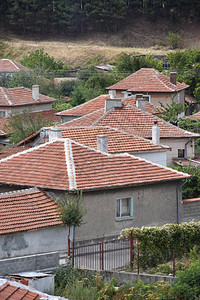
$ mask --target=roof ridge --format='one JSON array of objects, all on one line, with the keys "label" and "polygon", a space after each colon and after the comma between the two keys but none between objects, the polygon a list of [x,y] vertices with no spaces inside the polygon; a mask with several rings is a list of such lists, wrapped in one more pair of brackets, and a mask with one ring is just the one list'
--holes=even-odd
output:
[{"label": "roof ridge", "polygon": [[34,191],[40,191],[39,188],[35,187],[31,188],[30,188],[18,190],[13,191],[5,192],[0,193],[0,197],[12,195],[18,195],[16,194],[26,193]]},{"label": "roof ridge", "polygon": [[11,100],[10,100],[3,87],[1,87],[2,92],[4,96],[8,102],[10,106],[13,106],[13,104]]},{"label": "roof ridge", "polygon": [[14,61],[13,63],[13,61],[9,59],[10,62],[19,70],[21,70],[19,68],[15,63]]},{"label": "roof ridge", "polygon": [[[175,91],[173,89],[169,87],[156,75],[157,79],[168,89],[172,91]],[[164,76],[165,76],[165,75],[161,74]],[[170,81],[169,83],[171,83]],[[168,76],[166,76],[166,77],[167,77]],[[169,79],[169,78],[168,77],[168,79]]]},{"label": "roof ridge", "polygon": [[83,144],[81,144],[75,141],[68,138],[67,140],[71,141],[69,142],[83,147],[101,154],[104,155],[111,157],[131,157],[138,160],[147,162],[148,163],[152,165],[159,166],[157,167],[163,168],[167,170],[170,170],[176,173],[183,175],[188,175],[185,177],[189,177],[191,176],[186,173],[185,173],[178,171],[166,166],[158,164],[158,163],[153,162],[141,157],[139,157],[135,155],[127,153],[114,154],[106,153],[108,152],[103,152],[94,148],[92,148]]},{"label": "roof ridge", "polygon": [[71,139],[67,138],[64,143],[65,154],[67,170],[69,182],[69,189],[71,190],[75,190],[77,188],[76,179],[75,167],[73,157],[72,145],[71,141],[72,141]]},{"label": "roof ridge", "polygon": [[91,126],[95,126],[100,122],[112,112],[114,111],[114,107],[110,108],[106,113],[104,113],[102,117],[101,117],[90,126],[91,128]]},{"label": "roof ridge", "polygon": [[132,108],[133,109],[138,110],[143,113],[149,116],[150,116],[160,122],[162,122],[169,126],[173,127],[171,128],[176,128],[176,129],[181,131],[185,133],[188,133],[192,136],[190,137],[195,136],[199,136],[198,134],[188,131],[185,130],[172,124],[168,122],[163,119],[162,119],[155,115],[153,115],[150,113],[137,108],[137,107],[130,105],[132,104],[126,103],[123,102],[123,104],[128,106]]}]

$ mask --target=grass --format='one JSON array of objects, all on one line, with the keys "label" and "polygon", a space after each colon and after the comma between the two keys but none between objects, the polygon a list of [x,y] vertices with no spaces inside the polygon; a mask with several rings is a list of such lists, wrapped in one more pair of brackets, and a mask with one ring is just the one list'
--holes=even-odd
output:
[{"label": "grass", "polygon": [[89,39],[57,40],[37,40],[23,39],[12,37],[8,39],[1,39],[5,49],[2,54],[0,51],[1,56],[5,58],[7,57],[15,59],[18,61],[25,55],[31,52],[41,48],[51,56],[53,56],[56,60],[60,59],[73,67],[95,64],[106,63],[114,63],[119,56],[122,52],[129,53],[133,55],[144,54],[148,54],[150,50],[152,55],[165,55],[168,51],[168,47],[158,47],[154,46],[146,48],[122,47],[113,46],[106,42],[100,42],[96,40],[92,41]]}]

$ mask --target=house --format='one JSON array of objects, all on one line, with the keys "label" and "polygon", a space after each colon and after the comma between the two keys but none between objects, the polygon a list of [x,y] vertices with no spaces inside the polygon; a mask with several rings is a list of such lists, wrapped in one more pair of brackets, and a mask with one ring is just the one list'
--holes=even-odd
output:
[{"label": "house", "polygon": [[[67,235],[67,230],[59,219],[58,212],[58,205],[54,200],[53,195],[36,188],[22,189],[22,187],[18,185],[18,189],[13,189],[13,185],[9,187],[9,192],[0,193],[0,275],[10,274],[14,272],[36,271],[41,271],[53,269],[59,265],[60,255],[60,251],[66,251]],[[3,186],[0,186],[0,191],[4,190]]]},{"label": "house", "polygon": [[[166,223],[178,223],[181,219],[181,188],[183,179],[190,177],[190,175],[153,163],[126,153],[120,154],[109,154],[78,143],[68,138],[58,138],[44,144],[31,148],[20,153],[15,154],[0,161],[0,190],[5,193],[13,189],[18,189],[36,187],[48,194],[53,192],[56,197],[62,197],[67,194],[76,194],[78,189],[83,191],[83,200],[86,206],[87,212],[84,219],[84,223],[80,228],[76,228],[76,240],[86,240],[117,235],[124,227],[141,226],[162,225]],[[59,235],[56,228],[55,231],[51,247],[57,243],[58,247],[62,247],[58,242]],[[39,220],[44,218],[39,214]],[[42,246],[46,243],[42,239]],[[11,251],[10,247],[7,247],[7,251]],[[27,226],[33,226],[29,222]],[[34,221],[34,217],[29,220]]]},{"label": "house", "polygon": [[67,300],[67,299],[56,296],[49,295],[45,293],[38,291],[37,290],[19,282],[9,280],[1,278],[0,281],[0,299],[3,300],[52,300]]},{"label": "house", "polygon": [[9,76],[11,77],[13,73],[18,72],[22,70],[25,71],[29,71],[27,70],[29,69],[24,66],[20,64],[9,59],[0,59],[0,77],[5,76]]},{"label": "house", "polygon": [[[169,147],[161,145],[156,145],[152,142],[146,139],[126,133],[116,129],[105,126],[105,127],[96,126],[88,127],[66,127],[65,129],[64,125],[60,127],[51,127],[42,129],[37,132],[30,135],[16,144],[13,150],[24,146],[29,147],[41,144],[47,142],[54,137],[58,137],[69,138],[81,144],[83,144],[96,149],[98,148],[98,138],[104,136],[105,142],[108,146],[107,152],[113,154],[122,153],[126,152],[146,159],[159,164],[166,165],[166,152],[170,150]],[[4,150],[3,155],[6,154]],[[0,153],[0,159],[1,157],[1,151]]]},{"label": "house", "polygon": [[184,83],[181,83],[177,81],[175,72],[171,72],[169,77],[152,68],[142,68],[137,71],[124,79],[113,85],[107,88],[114,99],[115,98],[122,98],[127,97],[130,95],[141,94],[145,95],[147,101],[156,106],[160,106],[160,102],[164,105],[172,103],[172,100],[183,105],[185,102],[185,91],[189,86]]},{"label": "house", "polygon": [[25,111],[32,112],[51,111],[52,109],[52,103],[56,102],[57,100],[53,98],[43,95],[39,93],[39,87],[38,85],[34,85],[31,90],[23,87],[11,88],[7,88],[1,87],[0,90],[0,116],[3,117],[7,117],[21,113]]},{"label": "house", "polygon": [[[169,123],[158,117],[149,113],[145,109],[145,103],[144,99],[138,99],[140,109],[125,102],[118,99],[106,99],[105,107],[108,107],[108,110],[104,109],[100,109],[100,110],[90,114],[68,122],[64,124],[58,125],[61,127],[65,126],[69,127],[92,126],[107,126],[118,129],[122,131],[148,139],[151,139],[155,143],[169,146],[172,151],[167,151],[167,165],[172,165],[174,159],[184,158],[188,159],[193,158],[195,154],[194,143],[195,139],[199,137],[199,134],[193,133],[182,129]],[[152,129],[155,124],[156,122],[155,130],[158,134],[158,139],[152,137]]]},{"label": "house", "polygon": [[[67,110],[59,112],[56,115],[61,117],[63,123],[76,119],[83,116],[88,115],[96,111],[99,111],[105,108],[106,99],[111,99],[111,95],[101,95],[93,99],[82,104]],[[137,98],[141,98],[142,96],[140,93],[139,95],[128,98],[123,98],[122,100],[127,103],[131,105],[136,106],[138,105],[136,97]],[[160,113],[160,109],[158,109],[154,106],[148,102],[145,104],[147,112],[154,114],[158,114]]]}]

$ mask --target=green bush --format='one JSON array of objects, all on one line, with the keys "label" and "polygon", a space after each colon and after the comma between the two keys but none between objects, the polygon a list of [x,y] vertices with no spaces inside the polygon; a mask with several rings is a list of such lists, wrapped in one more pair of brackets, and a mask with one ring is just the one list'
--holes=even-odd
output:
[{"label": "green bush", "polygon": [[[157,227],[151,227],[133,228],[125,229],[121,231],[121,237],[125,236],[128,237],[133,232],[133,238],[137,239],[140,251],[140,262],[141,266],[144,270],[150,267],[154,267],[159,264],[164,263],[172,259],[173,251],[174,249],[176,257],[180,257],[190,252],[194,245],[200,245],[200,222],[188,222],[190,223],[174,224],[168,224],[163,226]],[[134,251],[137,246],[134,246]],[[135,254],[135,261],[137,259]]]},{"label": "green bush", "polygon": [[176,34],[172,32],[170,32],[169,31],[167,40],[169,44],[172,49],[176,49],[179,48],[180,36],[179,34]]}]

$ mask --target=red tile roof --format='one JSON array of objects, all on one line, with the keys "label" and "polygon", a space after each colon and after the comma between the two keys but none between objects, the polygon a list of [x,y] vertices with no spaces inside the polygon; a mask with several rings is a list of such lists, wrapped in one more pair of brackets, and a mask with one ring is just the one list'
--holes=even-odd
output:
[{"label": "red tile roof", "polygon": [[38,101],[33,99],[32,96],[32,90],[22,87],[13,88],[9,88],[9,89],[1,87],[0,90],[0,106],[9,106],[7,107],[13,106],[17,106],[33,104],[49,103],[57,101],[57,100],[50,97],[39,94],[39,99]]},{"label": "red tile roof", "polygon": [[84,190],[91,189],[114,188],[114,187],[132,185],[145,184],[171,180],[180,180],[190,175],[188,175],[157,164],[148,162],[145,160],[125,153],[116,155],[102,153],[86,146],[77,143],[69,139],[58,139],[51,142],[46,143],[13,155],[0,161],[0,183],[12,184],[26,186],[34,186],[52,189],[67,190],[72,190],[80,189]]},{"label": "red tile roof", "polygon": [[2,159],[12,155],[30,148],[29,146],[18,146],[16,147],[9,147],[11,148],[4,147],[4,148],[0,150],[0,159]]},{"label": "red tile roof", "polygon": [[59,122],[59,124],[62,120],[60,119],[62,118],[56,115],[57,111],[55,110],[47,110],[49,111],[44,111],[32,113],[34,115],[41,115],[43,118],[44,119],[51,122]]},{"label": "red tile roof", "polygon": [[0,74],[1,72],[4,73],[8,73],[17,72],[21,70],[27,71],[29,69],[25,67],[20,64],[9,59],[0,59]]},{"label": "red tile roof", "polygon": [[195,104],[199,102],[195,99],[195,98],[190,95],[186,93],[185,97],[185,101],[189,104]]},{"label": "red tile roof", "polygon": [[66,128],[62,128],[62,138],[69,138],[81,144],[97,149],[97,135],[108,135],[108,152],[111,153],[137,152],[150,151],[167,150],[163,147],[154,144],[150,141],[140,137],[134,136],[130,134],[121,132],[119,130],[107,127],[81,127],[77,128],[70,127]]},{"label": "red tile roof", "polygon": [[[100,95],[100,96],[82,104],[68,110],[67,110],[57,113],[57,115],[62,116],[79,116],[79,117],[92,113],[96,111],[99,111],[105,107],[105,103],[106,99],[110,99],[110,95]],[[146,109],[149,113],[156,114],[160,112],[160,107],[159,110],[153,105],[147,102],[146,105]],[[131,105],[136,106],[136,98],[134,95],[133,97],[125,98],[121,99],[125,102]]]},{"label": "red tile roof", "polygon": [[125,103],[124,102],[122,108],[112,109],[106,113],[103,114],[103,110],[101,110],[102,115],[98,116],[95,111],[93,114],[87,115],[82,117],[63,124],[58,126],[61,127],[67,126],[68,127],[93,126],[107,126],[118,129],[125,132],[142,137],[147,138],[152,138],[152,127],[155,121],[158,121],[158,125],[160,128],[160,138],[170,138],[193,137],[199,137],[199,134],[194,133],[186,131],[165,121],[164,120],[130,105]]},{"label": "red tile roof", "polygon": [[35,230],[39,228],[49,227],[50,226],[61,225],[62,223],[59,219],[58,210],[57,212],[58,207],[54,200],[45,193],[37,189],[29,189],[25,190],[21,190],[7,193],[0,193],[0,234],[6,234],[16,232],[26,231],[31,230]]},{"label": "red tile roof", "polygon": [[125,90],[135,92],[170,92],[168,93],[179,91],[185,89],[189,86],[184,83],[181,83],[177,81],[175,85],[171,83],[169,77],[166,76],[162,74],[158,71],[152,68],[142,68],[137,71],[119,82],[107,88],[107,89],[112,90]]},{"label": "red tile roof", "polygon": [[195,120],[193,121],[200,120],[200,111],[192,115],[186,117],[186,119]]}]

